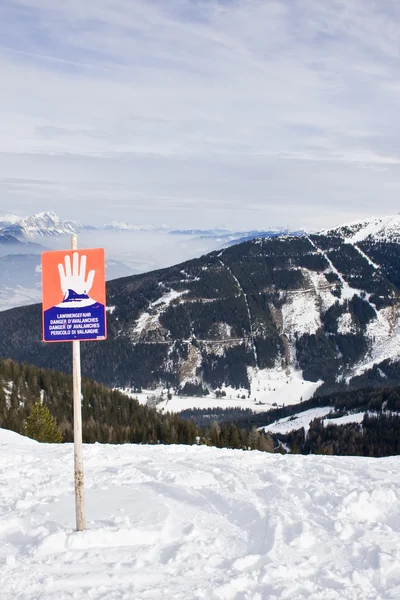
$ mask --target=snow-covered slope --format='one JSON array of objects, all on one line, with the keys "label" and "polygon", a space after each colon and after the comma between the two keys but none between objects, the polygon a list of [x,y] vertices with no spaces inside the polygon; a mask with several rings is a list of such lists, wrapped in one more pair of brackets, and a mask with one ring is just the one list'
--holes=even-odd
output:
[{"label": "snow-covered slope", "polygon": [[356,221],[330,230],[326,230],[320,233],[329,235],[334,234],[340,235],[352,243],[356,243],[366,240],[385,241],[389,242],[400,243],[400,212],[396,215],[392,215],[381,217],[377,217],[361,221]]},{"label": "snow-covered slope", "polygon": [[292,416],[283,418],[262,428],[263,429],[271,433],[276,433],[285,434],[289,432],[303,428],[307,432],[309,428],[311,421],[315,419],[319,419],[325,417],[333,411],[333,409],[330,405],[325,407],[321,407],[310,409]]},{"label": "snow-covered slope", "polygon": [[138,399],[141,404],[146,404],[171,413],[178,413],[185,410],[196,409],[210,410],[220,408],[225,410],[233,408],[250,409],[254,412],[264,412],[271,409],[292,405],[311,398],[321,383],[321,381],[314,382],[304,381],[301,371],[277,369],[261,370],[248,367],[248,374],[250,385],[250,389],[222,386],[222,395],[213,391],[204,396],[184,396],[161,387],[154,390],[143,390],[139,393],[126,388],[119,390],[128,395]]},{"label": "snow-covered slope", "polygon": [[0,429],[0,444],[10,444],[20,446],[30,446],[39,444],[35,441],[25,436],[20,435],[13,431],[5,429]]},{"label": "snow-covered slope", "polygon": [[286,598],[293,600],[397,599],[400,595],[400,457],[379,459],[317,456],[286,456],[198,447],[170,446],[122,446],[92,445],[84,447],[86,486],[87,531],[79,533],[74,532],[73,449],[71,445],[22,445],[17,436],[0,443],[0,478],[2,489],[0,504],[0,599],[5,600],[67,600],[88,598],[95,600],[274,600]]},{"label": "snow-covered slope", "polygon": [[[304,428],[306,435],[309,429],[310,423],[315,419],[323,419],[324,426],[334,425],[338,426],[353,423],[361,424],[364,418],[365,412],[350,413],[340,417],[334,418],[335,411],[333,406],[322,407],[314,408],[304,411],[292,416],[282,418],[264,427],[260,428],[266,432],[284,434]],[[371,415],[376,416],[376,413],[370,413]]]}]

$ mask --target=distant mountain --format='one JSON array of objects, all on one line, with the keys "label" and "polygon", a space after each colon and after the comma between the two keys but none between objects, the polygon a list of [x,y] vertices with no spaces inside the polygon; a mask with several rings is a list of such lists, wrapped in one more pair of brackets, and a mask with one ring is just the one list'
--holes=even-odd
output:
[{"label": "distant mountain", "polygon": [[2,256],[18,254],[21,255],[25,254],[38,253],[42,252],[45,248],[39,244],[33,242],[23,241],[17,238],[6,231],[2,230],[4,231],[0,231],[0,257]]},{"label": "distant mountain", "polygon": [[220,242],[220,247],[224,247],[257,238],[266,238],[283,236],[287,235],[294,236],[298,236],[306,234],[303,230],[296,231],[292,231],[286,228],[278,227],[277,228],[242,231],[235,231],[224,228],[210,229],[205,230],[197,229],[187,229],[172,230],[168,233],[171,235],[192,235],[197,237],[200,239],[216,239]]},{"label": "distant mountain", "polygon": [[[153,268],[166,266],[185,258],[202,254],[237,242],[240,237],[247,236],[245,232],[235,232],[222,228],[206,230],[171,230],[165,225],[133,225],[123,222],[114,221],[108,224],[97,226],[83,224],[77,221],[63,221],[53,212],[42,212],[24,218],[10,215],[0,218],[0,257],[3,269],[0,273],[0,311],[6,309],[31,303],[40,300],[40,278],[32,267],[32,254],[38,254],[43,251],[60,248],[60,238],[76,233],[81,237],[80,245],[88,246],[100,244],[105,247],[109,258],[107,267],[109,279],[126,276]],[[174,238],[163,238],[167,233],[180,237],[175,244]],[[248,237],[260,236],[262,232],[248,232]],[[142,242],[138,252],[139,237]],[[162,252],[157,251],[157,246],[162,247]],[[69,240],[62,242],[69,247]],[[35,268],[40,263],[37,258]],[[117,239],[114,233],[121,234]],[[141,238],[148,234],[147,239]]]},{"label": "distant mountain", "polygon": [[23,218],[19,218],[14,216],[8,217],[3,217],[0,221],[0,229],[2,234],[7,233],[12,235],[20,239],[32,239],[38,237],[43,237],[55,235],[73,234],[88,227],[74,221],[63,221],[53,212],[42,212],[34,215]]},{"label": "distant mountain", "polygon": [[112,231],[121,231],[130,232],[128,231],[137,232],[169,232],[170,228],[168,226],[164,225],[151,224],[147,225],[132,225],[125,222],[120,222],[114,221],[109,224],[106,224],[96,228],[99,230]]},{"label": "distant mountain", "polygon": [[26,217],[20,217],[9,215],[0,218],[0,234],[12,236],[21,240],[29,240],[42,237],[76,234],[83,231],[123,231],[142,232],[169,231],[168,227],[164,225],[131,225],[114,221],[112,223],[99,226],[90,225],[70,220],[61,220],[55,213],[51,212],[42,212]]},{"label": "distant mountain", "polygon": [[257,237],[271,237],[281,235],[297,235],[305,232],[296,232],[292,233],[283,228],[276,228],[267,230],[235,231],[224,228],[219,228],[203,230],[199,229],[172,229],[166,225],[153,224],[141,225],[134,225],[124,222],[112,221],[111,223],[97,226],[85,224],[70,220],[62,220],[53,212],[41,212],[27,217],[20,217],[9,215],[0,218],[0,234],[12,236],[21,240],[30,240],[42,237],[76,234],[83,231],[137,232],[146,233],[166,233],[170,235],[193,236],[203,239],[207,238],[220,240],[221,246],[233,243],[237,240],[243,241]]},{"label": "distant mountain", "polygon": [[208,229],[204,230],[196,228],[190,229],[173,229],[168,233],[171,235],[192,235],[205,237],[209,237],[222,236],[229,235],[233,233],[230,229],[224,228]]},{"label": "distant mountain", "polygon": [[[210,390],[245,390],[254,397],[263,390],[279,390],[280,401],[293,387],[291,382],[298,378],[305,384],[297,388],[298,400],[305,399],[318,387],[320,393],[369,386],[395,385],[400,382],[400,245],[396,240],[399,232],[394,217],[373,229],[373,221],[300,237],[260,238],[217,251],[174,267],[113,281],[108,284],[109,339],[104,342],[83,344],[82,352],[84,373],[109,385],[138,387],[171,386],[185,394],[206,394]],[[0,355],[53,368],[70,370],[70,348],[63,344],[42,345],[40,307],[33,306],[0,313]],[[370,232],[359,241],[353,238],[362,231]]]},{"label": "distant mountain", "polygon": [[22,246],[22,242],[8,232],[6,231],[1,231],[0,229],[0,247],[8,247],[9,245],[13,245]]}]

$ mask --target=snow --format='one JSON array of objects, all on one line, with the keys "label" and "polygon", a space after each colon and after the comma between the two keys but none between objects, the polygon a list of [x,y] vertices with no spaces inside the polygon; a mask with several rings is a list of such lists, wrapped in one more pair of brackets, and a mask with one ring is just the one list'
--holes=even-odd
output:
[{"label": "snow", "polygon": [[[286,434],[292,431],[301,429],[303,426],[307,434],[311,421],[317,418],[322,418],[322,422],[324,426],[335,425],[337,426],[355,423],[361,424],[364,418],[365,412],[348,414],[341,417],[334,418],[334,409],[331,405],[326,407],[314,408],[291,416],[280,419],[267,426],[258,429],[274,433]],[[376,417],[376,413],[368,413]]]},{"label": "snow", "polygon": [[[335,274],[338,278],[341,284],[341,295],[338,300],[341,304],[348,300],[353,298],[354,294],[361,295],[361,290],[351,287],[345,280],[342,275],[334,265],[325,252],[320,249],[308,236],[307,239],[317,252],[324,257],[327,262],[329,266],[329,271]],[[332,295],[333,299],[332,304],[337,300]]]},{"label": "snow", "polygon": [[337,323],[337,329],[339,334],[356,333],[356,329],[351,313],[345,312],[338,318]]},{"label": "snow", "polygon": [[249,330],[255,364],[258,365],[258,359],[256,346],[254,340],[254,331],[251,312],[250,309],[247,296],[244,291],[243,287],[241,286],[240,282],[229,267],[220,259],[220,264],[229,272],[231,276],[234,280],[236,284],[241,296],[243,296],[245,303],[248,317],[249,325]]},{"label": "snow", "polygon": [[324,426],[335,425],[343,425],[353,423],[362,423],[365,413],[361,412],[362,413],[356,413],[347,415],[333,419],[328,418],[323,420]]},{"label": "snow", "polygon": [[276,402],[278,406],[297,404],[312,397],[314,393],[323,381],[312,382],[303,379],[302,371],[290,368],[284,369],[277,367],[274,369],[268,369],[260,370],[252,368],[248,368],[248,375],[251,387],[251,397],[271,408]]},{"label": "snow", "polygon": [[378,459],[345,457],[276,455],[201,447],[169,446],[133,446],[85,445],[87,531],[74,532],[73,445],[20,444],[2,441],[0,445],[0,528],[1,600],[201,600],[299,600],[394,599],[400,596],[400,457]]},{"label": "snow", "polygon": [[132,332],[132,342],[138,342],[142,334],[150,331],[156,331],[162,329],[159,320],[160,315],[168,308],[172,301],[188,293],[188,290],[180,292],[173,290],[169,290],[168,292],[154,302],[149,303],[147,310],[142,313],[136,321],[136,324]]},{"label": "snow", "polygon": [[14,224],[18,223],[21,219],[21,217],[14,215],[10,214],[6,214],[2,216],[0,216],[0,224],[1,228],[2,228],[10,224]]},{"label": "snow", "polygon": [[395,306],[391,307],[386,307],[377,312],[377,318],[373,319],[366,327],[366,335],[370,342],[370,350],[362,360],[356,366],[348,376],[348,381],[351,377],[360,375],[367,370],[372,368],[374,364],[379,363],[387,359],[396,360],[400,359],[400,316],[398,307]]},{"label": "snow", "polygon": [[164,305],[163,306],[164,309],[170,305],[172,301],[179,298],[184,295],[188,293],[188,290],[182,292],[178,292],[174,290],[170,290],[170,291],[160,298],[152,303],[151,304],[152,307]]},{"label": "snow", "polygon": [[326,416],[333,410],[331,406],[327,406],[325,407],[321,407],[310,409],[292,416],[286,417],[278,420],[271,424],[264,427],[260,428],[271,433],[275,433],[286,434],[292,431],[304,428],[307,434],[311,421],[317,418],[321,418]]},{"label": "snow", "polygon": [[373,267],[375,270],[380,269],[379,265],[378,265],[371,260],[368,255],[363,252],[356,244],[351,241],[353,240],[347,240],[346,243],[351,243],[353,246],[363,258],[367,261],[369,265]]},{"label": "snow", "polygon": [[320,312],[316,303],[317,298],[314,294],[314,290],[312,290],[312,296],[308,293],[302,291],[287,296],[287,301],[282,307],[283,331],[289,335],[292,342],[295,331],[300,336],[307,334],[315,334],[321,326]]},{"label": "snow", "polygon": [[285,302],[282,307],[282,332],[294,343],[295,333],[300,336],[306,334],[315,334],[321,326],[321,310],[326,311],[334,304],[337,299],[331,292],[332,284],[329,284],[323,273],[317,273],[306,269],[302,269],[303,276],[309,283],[309,287],[302,289],[284,293],[285,298]]},{"label": "snow", "polygon": [[10,430],[0,428],[0,444],[5,444],[3,443],[11,444],[19,446],[30,446],[39,444],[36,441],[24,436],[22,436]]},{"label": "snow", "polygon": [[400,213],[395,215],[389,215],[381,217],[375,217],[362,221],[356,221],[342,225],[333,229],[320,231],[321,234],[326,235],[339,234],[349,242],[355,244],[368,238],[381,241],[400,242]]},{"label": "snow", "polygon": [[7,216],[0,220],[2,228],[18,226],[24,236],[28,239],[32,239],[36,237],[43,237],[49,235],[62,235],[75,233],[84,227],[80,223],[73,221],[62,221],[53,211],[47,212],[40,212],[30,216],[24,217]]},{"label": "snow", "polygon": [[350,240],[353,244],[359,242],[371,237],[377,240],[384,241],[400,241],[400,214],[396,215],[391,215],[372,219],[362,224],[363,226],[356,231],[356,233],[350,237]]},{"label": "snow", "polygon": [[[227,396],[217,398],[215,394],[211,394],[206,396],[184,396],[172,394],[172,400],[168,400],[165,393],[161,401],[157,400],[156,406],[158,410],[165,410],[166,412],[177,413],[194,408],[209,410],[220,408],[226,409],[235,408],[249,409],[255,412],[263,412],[269,408],[264,405],[259,405],[255,404],[252,398],[248,398],[248,390],[236,390],[231,394],[227,394]],[[132,396],[138,399],[141,404],[152,404],[151,398],[155,395],[154,391],[147,391],[137,394],[133,392]],[[246,397],[243,400],[242,395]]]},{"label": "snow", "polygon": [[250,398],[248,389],[224,386],[220,389],[227,395],[219,397],[213,392],[206,396],[185,396],[177,395],[172,391],[171,401],[167,397],[167,389],[145,390],[139,393],[133,392],[128,389],[120,389],[124,393],[138,399],[141,404],[156,404],[158,410],[163,410],[168,412],[175,413],[194,408],[207,410],[221,407],[225,409],[234,408],[250,409],[255,412],[264,412],[272,408],[296,404],[302,400],[306,400],[312,397],[317,388],[321,385],[322,381],[314,382],[303,380],[301,371],[293,370],[284,370],[280,368],[260,370],[248,367],[248,374],[250,385]]}]

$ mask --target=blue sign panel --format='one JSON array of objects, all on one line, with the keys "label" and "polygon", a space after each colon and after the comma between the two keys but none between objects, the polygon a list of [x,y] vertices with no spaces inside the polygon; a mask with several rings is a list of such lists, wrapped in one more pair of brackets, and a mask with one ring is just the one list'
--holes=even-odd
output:
[{"label": "blue sign panel", "polygon": [[43,328],[43,340],[52,342],[61,341],[86,340],[97,340],[106,338],[106,327],[105,308],[103,304],[95,303],[91,305],[80,307],[57,306],[44,311]]}]

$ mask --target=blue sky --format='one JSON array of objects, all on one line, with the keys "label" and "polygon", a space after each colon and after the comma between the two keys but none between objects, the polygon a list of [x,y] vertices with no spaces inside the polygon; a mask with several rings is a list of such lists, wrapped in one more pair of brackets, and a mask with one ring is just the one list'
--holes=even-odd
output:
[{"label": "blue sky", "polygon": [[399,209],[400,175],[400,127],[398,118],[400,90],[400,3],[394,0],[234,0],[230,1],[160,0],[4,0],[0,5],[0,64],[2,91],[0,98],[0,212],[23,214],[53,209],[62,217],[99,223],[115,219],[138,223],[156,222],[183,227],[223,225],[254,228],[281,224],[296,227],[319,228],[371,215],[396,213]]}]

